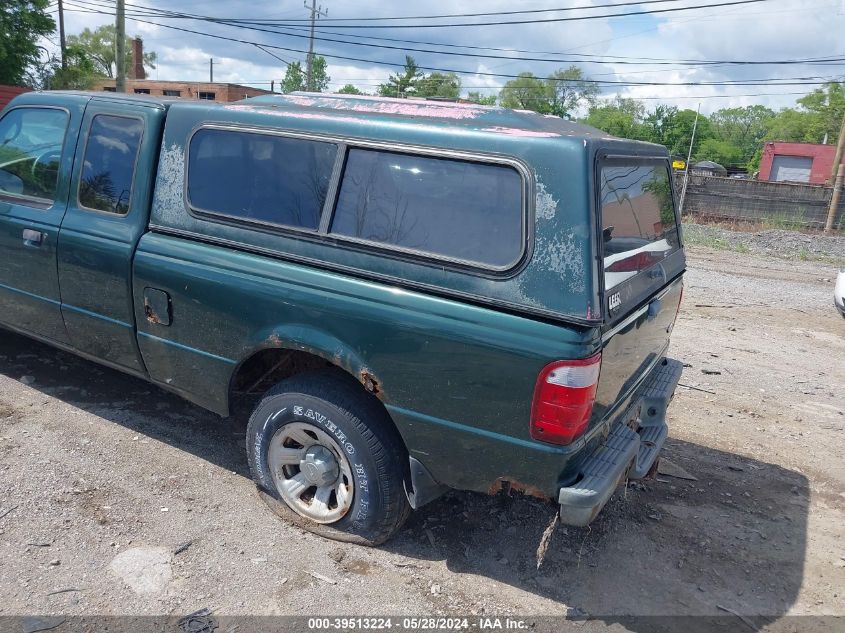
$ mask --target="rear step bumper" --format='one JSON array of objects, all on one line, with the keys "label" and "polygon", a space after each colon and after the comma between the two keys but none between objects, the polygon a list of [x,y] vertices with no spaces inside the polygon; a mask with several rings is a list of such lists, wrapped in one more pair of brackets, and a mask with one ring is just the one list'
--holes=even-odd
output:
[{"label": "rear step bumper", "polygon": [[593,520],[611,497],[621,479],[637,479],[645,477],[655,462],[668,434],[666,411],[672,398],[683,369],[682,362],[666,358],[659,363],[635,397],[633,407],[639,407],[639,427],[636,432],[626,424],[627,415],[620,416],[615,422],[607,438],[583,464],[579,481],[574,485],[560,488],[558,498],[561,522],[568,525],[586,526]]}]

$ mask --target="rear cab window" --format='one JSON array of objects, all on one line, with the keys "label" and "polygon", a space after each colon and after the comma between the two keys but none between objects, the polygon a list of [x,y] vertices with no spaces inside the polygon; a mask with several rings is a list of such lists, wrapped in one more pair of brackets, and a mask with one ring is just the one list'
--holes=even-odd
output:
[{"label": "rear cab window", "polygon": [[98,114],[93,118],[85,150],[82,173],[79,185],[78,196],[79,204],[86,209],[124,215],[128,213],[130,205],[133,180],[144,127],[142,120],[123,116]]},{"label": "rear cab window", "polygon": [[601,230],[605,295],[614,295],[622,285],[632,281],[641,274],[662,261],[681,248],[671,180],[668,165],[665,160],[655,159],[613,158],[602,161],[599,166]]}]

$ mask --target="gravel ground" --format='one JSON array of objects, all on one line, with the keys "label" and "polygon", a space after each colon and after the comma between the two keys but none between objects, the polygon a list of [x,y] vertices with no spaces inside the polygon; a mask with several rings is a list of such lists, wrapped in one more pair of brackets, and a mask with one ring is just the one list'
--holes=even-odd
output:
[{"label": "gravel ground", "polygon": [[536,549],[555,508],[536,499],[453,492],[416,513],[395,540],[376,550],[330,542],[280,522],[258,499],[248,475],[243,442],[244,420],[222,420],[156,388],[12,334],[0,334],[0,627],[4,616],[57,616],[55,632],[79,630],[76,615],[183,615],[207,607],[217,615],[405,614],[595,616],[578,630],[648,630],[634,615],[722,615],[722,631],[776,627],[786,613],[845,615],[845,472],[842,457],[845,440],[845,321],[832,309],[833,266],[818,262],[792,261],[692,246],[684,301],[670,352],[688,364],[670,413],[670,436],[664,458],[696,479],[660,474],[658,479],[622,487],[590,529],[557,528],[543,566],[537,569]]},{"label": "gravel ground", "polygon": [[811,234],[794,231],[773,229],[756,232],[735,231],[709,224],[684,224],[683,230],[686,243],[695,246],[700,246],[759,254],[781,258],[797,260],[817,259],[826,260],[845,267],[845,235],[831,235]]}]

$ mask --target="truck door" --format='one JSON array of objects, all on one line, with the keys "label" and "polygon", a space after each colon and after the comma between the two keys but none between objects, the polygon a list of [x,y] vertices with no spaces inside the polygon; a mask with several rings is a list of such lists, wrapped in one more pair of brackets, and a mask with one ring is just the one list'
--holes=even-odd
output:
[{"label": "truck door", "polygon": [[138,241],[147,226],[151,186],[164,111],[160,106],[94,99],[89,104],[82,123],[72,176],[68,206],[59,237],[58,268],[62,300],[61,310],[71,344],[81,352],[131,372],[143,373],[144,369],[136,344],[131,287],[132,258]]},{"label": "truck door", "polygon": [[56,264],[59,228],[66,209],[71,169],[74,157],[75,141],[87,98],[53,95],[48,106],[41,95],[27,96],[16,99],[15,104],[5,112],[0,120],[0,323],[31,335],[62,343],[69,342],[60,312],[60,295]]}]

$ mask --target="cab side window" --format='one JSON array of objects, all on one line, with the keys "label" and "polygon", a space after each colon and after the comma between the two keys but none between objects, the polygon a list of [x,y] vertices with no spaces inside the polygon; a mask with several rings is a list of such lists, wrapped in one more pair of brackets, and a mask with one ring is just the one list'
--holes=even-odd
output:
[{"label": "cab side window", "polygon": [[51,204],[55,199],[61,158],[69,116],[66,111],[52,108],[20,107],[10,110],[0,121],[0,194],[33,199],[43,204]]},{"label": "cab side window", "polygon": [[96,115],[92,121],[85,151],[84,160],[78,195],[80,207],[123,215],[129,212],[131,193],[137,156],[143,132],[143,122],[138,119],[108,115]]}]

